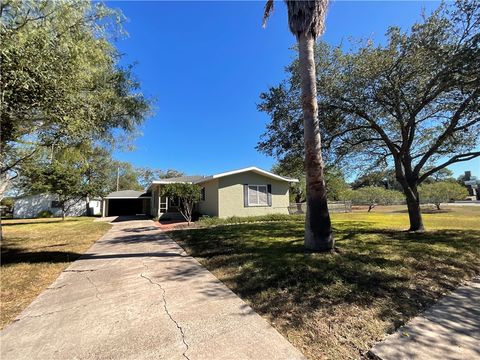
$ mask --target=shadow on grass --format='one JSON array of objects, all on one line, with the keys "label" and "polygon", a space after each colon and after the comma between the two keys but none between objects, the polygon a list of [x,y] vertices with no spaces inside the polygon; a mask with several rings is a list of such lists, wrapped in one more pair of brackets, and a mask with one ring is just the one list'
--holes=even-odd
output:
[{"label": "shadow on grass", "polygon": [[79,218],[68,218],[64,220],[60,218],[49,218],[47,219],[43,218],[41,219],[28,219],[20,220],[12,219],[5,221],[5,219],[2,219],[2,226],[8,227],[12,226],[21,225],[35,225],[42,224],[59,223],[74,222],[82,220]]},{"label": "shadow on grass", "polygon": [[32,264],[37,263],[57,263],[70,262],[75,260],[79,258],[81,254],[73,252],[63,251],[24,251],[23,249],[15,248],[8,248],[2,247],[1,258],[1,266],[20,263],[28,263]]},{"label": "shadow on grass", "polygon": [[425,308],[442,295],[444,291],[453,290],[463,278],[467,278],[478,272],[479,266],[480,231],[466,231],[453,230],[426,232],[420,234],[396,231],[372,229],[370,223],[345,221],[335,223],[335,235],[340,252],[336,254],[313,254],[305,252],[303,246],[303,223],[295,222],[243,224],[220,227],[176,231],[169,234],[193,256],[197,258],[240,296],[248,300],[258,312],[276,317],[288,315],[293,324],[298,326],[316,310],[342,304],[350,304],[362,307],[380,303],[384,304],[380,310],[382,319],[389,321],[396,327]]},{"label": "shadow on grass", "polygon": [[[446,209],[442,208],[439,210],[435,208],[424,208],[421,210],[422,214],[442,214],[455,212],[451,209]],[[396,210],[390,212],[392,213],[399,213],[408,214],[408,210],[406,209],[402,209],[404,210]]]}]

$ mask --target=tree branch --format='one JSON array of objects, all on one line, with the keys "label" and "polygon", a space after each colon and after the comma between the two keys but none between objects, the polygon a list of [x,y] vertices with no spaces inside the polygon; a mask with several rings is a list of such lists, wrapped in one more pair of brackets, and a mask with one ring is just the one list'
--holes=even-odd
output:
[{"label": "tree branch", "polygon": [[[377,132],[385,143],[388,148],[389,148],[393,155],[397,155],[400,147],[391,140],[385,132],[367,113],[363,111],[358,109],[345,107],[340,105],[333,105],[333,107],[346,112],[352,114],[352,113],[364,119],[369,123],[371,128]],[[345,98],[341,100],[346,100]]]},{"label": "tree branch", "polygon": [[434,143],[417,164],[414,169],[414,173],[418,175],[425,164],[431,156],[437,152],[438,148],[444,143],[447,138],[453,134],[457,125],[461,118],[462,114],[469,105],[472,100],[476,97],[480,90],[477,88],[462,102],[456,111],[451,118],[450,123],[441,135],[437,139]]},{"label": "tree branch", "polygon": [[419,178],[418,183],[422,182],[431,175],[436,172],[454,163],[468,161],[475,158],[480,156],[480,151],[476,151],[478,152],[474,152],[463,154],[461,154],[454,156],[447,161],[442,164],[435,167],[425,173],[421,176]]},{"label": "tree branch", "polygon": [[1,172],[4,173],[10,171],[21,162],[34,155],[38,150],[38,148],[35,148],[32,152],[21,158],[17,159],[14,163],[1,168]]}]

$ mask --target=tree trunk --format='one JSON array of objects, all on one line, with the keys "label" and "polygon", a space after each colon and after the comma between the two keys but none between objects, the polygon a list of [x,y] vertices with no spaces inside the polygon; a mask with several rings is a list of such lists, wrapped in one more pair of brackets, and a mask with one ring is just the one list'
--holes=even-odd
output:
[{"label": "tree trunk", "polygon": [[[3,200],[4,196],[4,194],[7,188],[10,181],[10,180],[5,173],[5,172],[1,173],[0,174],[0,202]],[[3,227],[2,223],[1,212],[0,214],[0,242],[3,241]]]},{"label": "tree trunk", "polygon": [[410,225],[409,231],[423,231],[424,229],[423,221],[421,213],[420,205],[420,201],[418,193],[417,186],[412,184],[408,186],[408,189],[404,189],[405,195],[406,195],[407,205],[409,215]]},{"label": "tree trunk", "polygon": [[315,40],[311,34],[302,34],[298,36],[299,52],[299,67],[301,79],[302,102],[304,125],[305,160],[306,178],[307,200],[307,210],[305,226],[305,237],[304,241],[306,249],[314,251],[329,251],[333,249],[334,243],[327,201],[327,196],[324,175],[324,166],[321,153],[321,140],[318,115],[317,95],[316,86],[316,76],[314,56],[314,50]]}]

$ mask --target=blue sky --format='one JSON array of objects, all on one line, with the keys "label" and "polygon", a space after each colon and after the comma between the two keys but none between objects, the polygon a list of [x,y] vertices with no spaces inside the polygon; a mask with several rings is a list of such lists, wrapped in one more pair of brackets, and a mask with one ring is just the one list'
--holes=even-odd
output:
[{"label": "blue sky", "polygon": [[[256,105],[259,101],[259,94],[284,79],[284,68],[291,62],[295,55],[291,48],[296,41],[288,29],[286,8],[282,1],[278,2],[265,30],[261,26],[264,1],[174,1],[109,1],[108,6],[121,9],[128,20],[124,27],[130,35],[116,44],[123,55],[122,64],[136,63],[135,72],[145,94],[156,99],[154,113],[141,128],[142,134],[135,142],[135,152],[115,152],[116,159],[132,162],[135,166],[146,166],[164,169],[173,168],[189,174],[209,174],[254,165],[269,170],[275,160],[257,152],[255,147],[269,119],[266,115],[257,111]],[[394,24],[407,28],[420,17],[422,7],[428,12],[438,6],[437,2],[398,1],[336,1],[330,5],[324,39],[334,45],[351,38],[373,37],[378,43],[384,41],[384,34],[388,26]],[[477,173],[480,169],[480,159],[450,167],[458,177],[467,167]]]}]

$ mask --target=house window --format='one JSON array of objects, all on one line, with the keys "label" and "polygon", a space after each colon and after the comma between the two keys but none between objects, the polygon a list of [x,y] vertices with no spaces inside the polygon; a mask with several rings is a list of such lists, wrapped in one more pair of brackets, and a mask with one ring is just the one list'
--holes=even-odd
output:
[{"label": "house window", "polygon": [[200,197],[201,201],[205,201],[205,187],[202,187],[201,190],[201,195]]},{"label": "house window", "polygon": [[251,206],[268,206],[268,192],[267,185],[248,185],[248,205]]},{"label": "house window", "polygon": [[51,201],[51,208],[61,208],[61,205],[59,201]]}]

